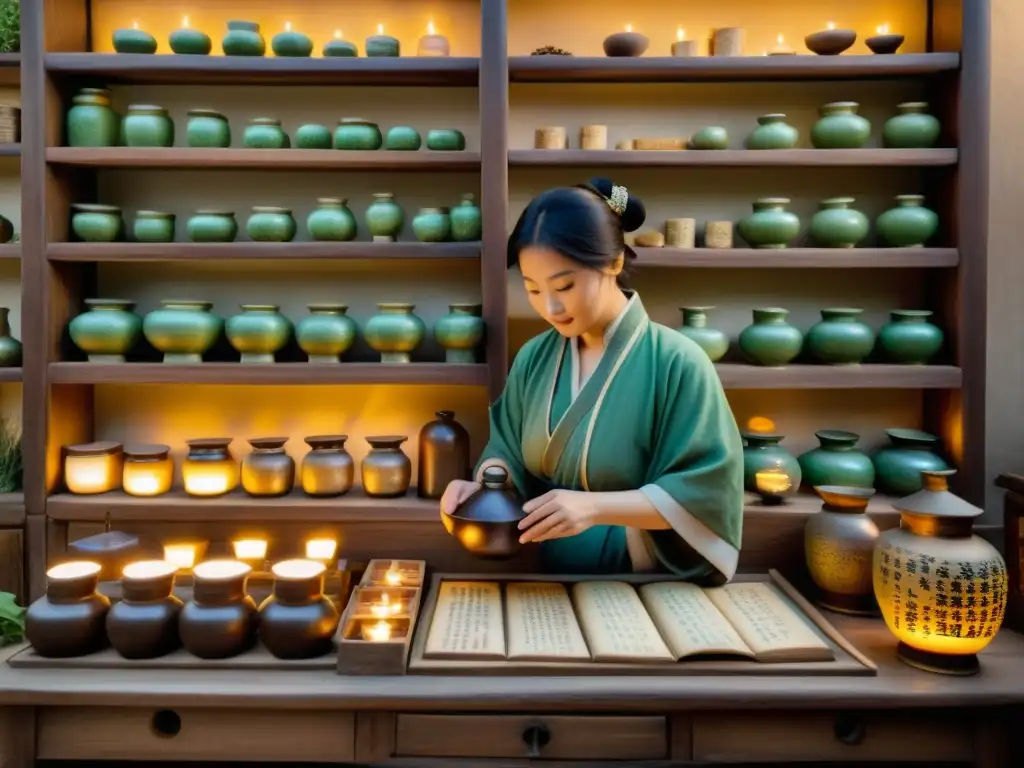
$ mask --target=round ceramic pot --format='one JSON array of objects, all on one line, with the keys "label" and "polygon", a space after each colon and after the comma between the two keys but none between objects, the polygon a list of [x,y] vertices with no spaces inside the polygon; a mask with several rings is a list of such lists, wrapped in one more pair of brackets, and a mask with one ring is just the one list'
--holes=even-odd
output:
[{"label": "round ceramic pot", "polygon": [[73,104],[66,117],[66,128],[68,147],[112,147],[117,145],[121,119],[111,106],[110,90],[105,88],[83,88],[72,98]]},{"label": "round ceramic pot", "polygon": [[445,350],[447,363],[476,363],[476,349],[484,337],[485,323],[481,316],[483,305],[472,303],[449,304],[449,313],[435,321],[433,332],[436,340]]},{"label": "round ceramic pot", "polygon": [[224,115],[214,110],[206,109],[194,109],[187,112],[188,117],[186,131],[186,142],[188,147],[197,148],[225,148],[230,146],[231,140],[231,131],[229,122]]},{"label": "round ceramic pot", "polygon": [[938,119],[928,113],[929,105],[925,102],[908,102],[897,105],[898,114],[885,122],[883,129],[883,137],[886,148],[931,148],[936,146],[941,132],[941,126]]},{"label": "round ceramic pot", "polygon": [[383,139],[379,126],[375,123],[359,118],[342,118],[334,132],[334,148],[341,150],[377,150],[381,148]]},{"label": "round ceramic pot", "polygon": [[273,593],[260,606],[260,619],[259,634],[264,646],[278,659],[303,659],[320,657],[330,652],[339,621],[339,614],[332,602],[323,593],[325,565],[308,559],[277,562],[272,568],[274,579]]},{"label": "round ceramic pot", "polygon": [[806,563],[813,581],[818,588],[817,602],[827,609],[858,615],[873,615],[877,612],[872,583],[872,555],[879,533],[878,527],[866,513],[867,505],[875,490],[870,488],[828,485],[814,488],[823,501],[820,513],[809,515],[805,528],[804,543]]},{"label": "round ceramic pot", "polygon": [[11,336],[9,317],[10,309],[6,307],[0,307],[0,367],[19,367],[22,363],[22,344]]},{"label": "round ceramic pot", "polygon": [[875,485],[881,492],[898,496],[905,496],[919,491],[923,486],[922,472],[949,470],[948,464],[936,453],[939,447],[939,439],[935,436],[919,430],[897,428],[885,430],[891,445],[878,451],[873,457],[876,476]]},{"label": "round ceramic pot", "polygon": [[716,126],[710,126],[702,129],[692,135],[688,143],[689,148],[695,150],[721,150],[728,149],[729,141],[729,136],[727,131],[724,127]]},{"label": "round ceramic pot", "polygon": [[811,142],[816,149],[854,149],[863,147],[871,136],[871,122],[858,114],[859,104],[855,102],[833,102],[819,108],[820,119],[811,128]]},{"label": "round ceramic pot", "polygon": [[523,510],[524,501],[515,490],[508,487],[508,473],[502,466],[491,466],[483,469],[480,488],[472,494],[452,513],[441,509],[441,518],[446,530],[469,552],[479,558],[487,560],[507,559],[514,556],[520,549],[520,533],[518,526],[526,514]]},{"label": "round ceramic pot", "polygon": [[193,655],[205,659],[223,659],[238,655],[252,648],[257,636],[258,613],[256,603],[246,592],[246,582],[252,567],[236,560],[210,560],[196,565],[193,570],[193,597],[182,609],[179,616],[179,635],[184,648]]},{"label": "round ceramic pot", "polygon": [[927,364],[942,348],[944,341],[944,333],[940,328],[929,321],[933,313],[927,310],[895,310],[890,313],[890,321],[881,327],[878,334],[879,345],[886,359],[894,363],[920,365]]},{"label": "round ceramic pot", "polygon": [[862,488],[874,488],[875,472],[871,459],[856,447],[860,436],[855,433],[838,430],[822,430],[815,433],[820,446],[802,454],[798,458],[802,473],[802,484],[810,489],[819,486],[840,486]]},{"label": "round ceramic pot", "polygon": [[322,50],[322,56],[326,58],[335,57],[358,57],[358,48],[354,43],[338,38],[334,38],[324,43]]},{"label": "round ceramic pot", "polygon": [[466,144],[464,135],[461,131],[454,129],[435,129],[428,131],[426,142],[428,150],[443,151],[460,151],[464,150]]},{"label": "round ceramic pot", "polygon": [[133,226],[133,237],[137,242],[156,243],[173,242],[174,238],[176,217],[172,213],[153,211],[137,211]]},{"label": "round ceramic pot", "polygon": [[788,310],[779,308],[753,309],[753,324],[743,329],[738,340],[741,352],[751,363],[769,367],[783,366],[792,361],[800,353],[803,343],[803,334],[796,328],[787,322]]},{"label": "round ceramic pot", "polygon": [[145,498],[150,498],[168,493],[171,489],[174,477],[174,463],[170,456],[170,446],[155,443],[154,445],[135,445],[125,446],[123,450],[122,489],[127,495]]},{"label": "round ceramic pot", "polygon": [[242,313],[229,318],[225,325],[226,335],[232,347],[241,353],[241,363],[274,363],[274,355],[290,340],[293,330],[291,321],[280,313],[278,305],[241,305]]},{"label": "round ceramic pot", "polygon": [[319,303],[308,305],[310,315],[300,320],[296,327],[296,339],[299,346],[308,356],[310,363],[338,363],[342,355],[352,346],[357,334],[357,327],[355,321],[346,315],[348,307],[344,304]]},{"label": "round ceramic pot", "polygon": [[370,347],[381,354],[381,361],[388,363],[410,363],[410,353],[417,348],[422,341],[426,331],[425,323],[413,311],[416,305],[406,303],[378,303],[379,313],[371,318],[364,327],[364,338]]},{"label": "round ceramic pot", "polygon": [[161,561],[140,561],[126,566],[121,580],[122,599],[112,605],[106,617],[106,631],[111,645],[118,654],[127,659],[150,659],[166,655],[180,647],[178,624],[182,601],[173,594],[174,580],[177,569],[172,563]]},{"label": "round ceramic pot", "polygon": [[209,36],[199,30],[188,28],[180,28],[169,34],[168,43],[173,53],[181,55],[210,55],[212,48],[212,42]]},{"label": "round ceramic pot", "polygon": [[49,658],[64,658],[82,656],[98,651],[108,645],[104,623],[111,604],[107,597],[97,593],[101,565],[92,562],[72,561],[48,569],[45,595],[32,603],[25,613],[25,637],[38,655]]},{"label": "round ceramic pot", "polygon": [[163,361],[167,363],[201,363],[203,355],[210,349],[220,336],[225,323],[220,316],[211,313],[212,303],[203,301],[179,300],[162,300],[160,309],[148,313],[143,322],[143,333],[151,345],[163,354]]},{"label": "round ceramic pot", "polygon": [[799,131],[786,123],[786,115],[778,113],[764,115],[758,118],[758,127],[748,137],[746,141],[746,148],[752,150],[790,149],[795,147],[799,140]]},{"label": "round ceramic pot", "polygon": [[210,209],[199,209],[188,221],[186,227],[187,234],[190,241],[205,243],[232,242],[237,235],[238,226],[233,212]]},{"label": "round ceramic pot", "polygon": [[174,142],[174,125],[166,109],[158,106],[148,105],[129,105],[123,125],[125,144],[129,147],[171,147]]},{"label": "round ceramic pot", "polygon": [[269,118],[262,117],[252,119],[243,134],[243,146],[247,148],[268,148],[273,149],[290,148],[290,141],[288,135],[282,130],[280,120]]},{"label": "round ceramic pot", "polygon": [[277,207],[254,206],[246,224],[247,235],[255,242],[290,242],[296,234],[296,225],[290,209]]},{"label": "round ceramic pot", "polygon": [[123,222],[121,209],[115,206],[96,204],[73,204],[71,227],[75,235],[84,242],[115,242],[121,238],[123,230]]},{"label": "round ceramic pot", "polygon": [[14,236],[14,226],[12,222],[4,216],[0,215],[0,243],[10,243]]},{"label": "round ceramic pot", "polygon": [[343,495],[352,488],[354,481],[354,461],[345,448],[346,435],[309,436],[304,440],[311,449],[303,459],[300,474],[300,481],[305,494],[314,497],[335,497]]},{"label": "round ceramic pot", "polygon": [[355,217],[347,206],[347,200],[342,198],[317,198],[317,208],[307,217],[307,227],[310,237],[316,241],[350,241],[356,238],[357,232],[357,225]]},{"label": "round ceramic pot", "polygon": [[714,362],[721,360],[729,349],[730,342],[728,336],[722,331],[707,327],[707,312],[715,307],[685,307],[680,309],[682,314],[682,325],[679,329],[680,333],[696,343],[708,356]]},{"label": "round ceramic pot", "polygon": [[299,127],[295,134],[295,144],[297,148],[304,149],[331,149],[332,145],[332,138],[330,130],[325,126],[317,124],[307,124]]},{"label": "round ceramic pot", "polygon": [[453,411],[437,411],[435,420],[428,423],[420,430],[418,442],[417,493],[421,498],[441,499],[449,483],[455,480],[468,480],[471,476],[469,433],[456,419]]},{"label": "round ceramic pot", "polygon": [[286,437],[267,437],[248,440],[253,450],[244,458],[241,465],[241,482],[243,489],[252,497],[280,497],[288,494],[294,485],[295,471],[295,461],[285,452]]},{"label": "round ceramic pot", "polygon": [[823,200],[820,205],[820,210],[814,214],[810,222],[809,233],[814,243],[820,247],[837,248],[852,248],[867,236],[869,229],[869,222],[866,216],[859,211],[849,208],[855,202],[853,197],[840,197]]},{"label": "round ceramic pot", "polygon": [[124,362],[124,356],[134,348],[142,331],[142,319],[132,311],[135,306],[135,302],[117,299],[86,299],[85,304],[90,309],[71,320],[69,327],[69,334],[74,344],[87,355],[90,362]]},{"label": "round ceramic pot", "polygon": [[[859,363],[871,353],[875,343],[875,335],[872,329],[858,319],[864,310],[851,308],[833,308],[821,310],[822,321],[811,327],[806,336],[807,350],[821,362],[833,365],[846,365]],[[850,483],[829,482],[823,484],[838,485],[850,485]]]},{"label": "round ceramic pot", "polygon": [[379,498],[391,498],[404,496],[408,491],[411,480],[411,461],[403,452],[401,446],[408,439],[403,436],[371,436],[366,438],[371,447],[370,451],[361,462],[361,474],[363,489],[367,496]]},{"label": "round ceramic pot", "polygon": [[134,28],[132,29],[115,29],[112,35],[112,41],[115,52],[121,54],[155,54],[158,46],[156,39],[150,33]]},{"label": "round ceramic pot", "polygon": [[480,208],[476,203],[473,194],[464,194],[459,205],[450,210],[451,234],[454,242],[475,242],[481,240],[482,230],[482,216]]},{"label": "round ceramic pot", "polygon": [[404,222],[404,213],[402,209],[394,200],[393,193],[373,193],[374,201],[366,210],[366,222],[374,241],[385,242],[392,242],[396,240],[402,229]]},{"label": "round ceramic pot", "polygon": [[900,195],[895,198],[898,202],[897,207],[885,211],[876,220],[875,224],[878,234],[887,245],[894,247],[921,247],[937,233],[939,223],[937,214],[924,206],[924,195]]},{"label": "round ceramic pot", "polygon": [[451,239],[451,226],[449,209],[445,207],[434,207],[432,208],[421,208],[412,221],[412,227],[414,235],[419,242],[445,242]]},{"label": "round ceramic pot", "polygon": [[757,473],[764,471],[781,471],[790,477],[790,487],[786,493],[796,492],[800,486],[802,477],[801,468],[796,458],[780,445],[785,436],[756,433],[742,433],[745,444],[743,449],[744,487],[749,492],[758,493],[763,490],[758,488]]},{"label": "round ceramic pot", "polygon": [[744,240],[754,248],[772,248],[777,249],[786,248],[788,243],[798,236],[800,229],[800,220],[796,215],[786,210],[786,206],[791,202],[788,198],[762,198],[753,203],[753,213],[738,221],[737,231]]},{"label": "round ceramic pot", "polygon": [[242,21],[227,21],[228,32],[222,40],[222,48],[225,56],[264,56],[266,47],[265,41],[260,32],[260,25],[254,22]]},{"label": "round ceramic pot", "polygon": [[307,57],[311,56],[313,48],[312,40],[305,34],[294,31],[286,30],[275,35],[271,41],[271,49],[277,57]]},{"label": "round ceramic pot", "polygon": [[388,132],[385,141],[385,148],[389,150],[406,151],[413,151],[421,149],[422,144],[422,140],[418,131],[412,127],[402,126],[393,126]]},{"label": "round ceramic pot", "polygon": [[229,449],[232,438],[205,438],[186,441],[190,450],[182,463],[183,482],[186,493],[193,497],[208,498],[221,496],[235,489],[239,481],[239,468]]}]

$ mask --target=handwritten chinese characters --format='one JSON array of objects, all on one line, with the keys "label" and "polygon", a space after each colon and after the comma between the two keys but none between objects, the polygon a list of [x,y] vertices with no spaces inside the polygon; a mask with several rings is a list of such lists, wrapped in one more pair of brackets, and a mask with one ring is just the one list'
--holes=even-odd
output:
[{"label": "handwritten chinese characters", "polygon": [[511,582],[506,585],[506,601],[508,636],[508,659],[513,660],[554,660],[561,661],[582,660],[589,661],[591,657],[574,613],[572,604],[565,586],[559,583]]},{"label": "handwritten chinese characters", "polygon": [[753,655],[734,628],[710,600],[703,589],[695,585],[681,582],[662,582],[647,584],[639,588],[641,599],[671,650],[677,659],[696,654],[738,654],[749,657]]},{"label": "handwritten chinese characters", "polygon": [[637,662],[675,661],[674,657],[667,647],[633,587],[623,582],[592,581],[576,583],[572,592],[577,613],[594,661]]},{"label": "handwritten chinese characters", "polygon": [[424,652],[426,658],[444,658],[505,659],[505,643],[500,585],[495,582],[471,581],[442,581]]}]

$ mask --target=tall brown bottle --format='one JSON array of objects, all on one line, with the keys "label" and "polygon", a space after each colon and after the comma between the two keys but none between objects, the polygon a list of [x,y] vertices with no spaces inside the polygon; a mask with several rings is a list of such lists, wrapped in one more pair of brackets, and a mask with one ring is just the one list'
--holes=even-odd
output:
[{"label": "tall brown bottle", "polygon": [[440,499],[450,481],[457,479],[469,479],[471,470],[469,452],[469,436],[467,430],[455,420],[453,411],[436,411],[437,420],[427,423],[419,432],[419,452],[417,494],[423,498]]}]

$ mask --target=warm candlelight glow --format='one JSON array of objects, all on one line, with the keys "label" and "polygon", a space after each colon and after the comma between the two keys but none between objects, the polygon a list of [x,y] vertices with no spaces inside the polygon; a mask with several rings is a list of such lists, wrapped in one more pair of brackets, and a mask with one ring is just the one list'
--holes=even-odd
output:
[{"label": "warm candlelight glow", "polygon": [[187,15],[182,18],[182,28],[189,28],[189,18]]},{"label": "warm candlelight glow", "polygon": [[833,21],[829,21],[828,23],[827,21],[827,29],[829,30],[833,30],[837,27],[835,27],[835,23]]},{"label": "warm candlelight glow", "polygon": [[124,479],[124,490],[131,495],[147,497],[161,494],[162,484],[161,478],[152,473],[145,474],[138,472],[132,474],[126,473]]},{"label": "warm candlelight glow", "polygon": [[48,579],[59,580],[66,580],[75,579],[98,574],[102,569],[100,564],[88,561],[73,561],[54,566],[47,570],[46,575]]},{"label": "warm candlelight glow", "polygon": [[382,24],[378,24],[377,27],[377,34],[379,35],[383,35],[384,33],[384,25]]},{"label": "warm candlelight glow", "polygon": [[252,571],[251,565],[236,560],[223,559],[206,561],[195,566],[193,572],[196,577],[203,579],[225,579],[236,578]]},{"label": "warm candlelight glow", "polygon": [[374,642],[382,642],[390,640],[391,634],[391,624],[387,621],[381,620],[371,625],[363,624],[363,633],[367,640]]},{"label": "warm candlelight glow", "polygon": [[291,32],[292,30],[292,25],[290,21],[286,21],[284,27],[285,31],[287,32]]},{"label": "warm candlelight glow", "polygon": [[889,34],[890,27],[888,23],[880,25],[876,29],[876,34],[885,35]]},{"label": "warm candlelight glow", "polygon": [[119,451],[102,452],[83,455],[70,448],[65,461],[65,482],[69,491],[75,494],[94,494],[107,492],[118,488],[121,484],[123,468],[123,453]]},{"label": "warm candlelight glow", "polygon": [[626,32],[632,32],[633,30],[632,25],[630,24],[626,24],[625,29]]},{"label": "warm candlelight glow", "polygon": [[677,29],[677,41],[684,41],[685,37],[685,29],[680,26]]},{"label": "warm candlelight glow", "polygon": [[233,542],[232,547],[236,558],[243,561],[262,561],[266,559],[268,545],[266,540],[258,539],[244,539]]},{"label": "warm candlelight glow", "polygon": [[771,418],[760,416],[754,416],[749,419],[747,423],[747,431],[757,433],[772,434],[776,428],[775,422]]},{"label": "warm candlelight glow", "polygon": [[309,579],[323,574],[325,570],[324,564],[316,561],[304,559],[291,559],[274,564],[271,568],[272,573],[276,578],[289,579]]},{"label": "warm candlelight glow", "polygon": [[198,547],[194,544],[187,544],[172,544],[164,545],[163,549],[164,555],[164,560],[175,565],[179,569],[192,569],[196,560]]},{"label": "warm candlelight glow", "polygon": [[777,45],[779,46],[783,46],[784,44],[784,35],[780,33],[777,37]]},{"label": "warm candlelight glow", "polygon": [[401,610],[401,602],[391,602],[390,597],[386,592],[381,597],[380,601],[370,606],[370,610],[373,615],[378,618],[391,616],[397,613]]},{"label": "warm candlelight glow", "polygon": [[792,485],[792,480],[786,472],[780,469],[767,469],[759,471],[755,474],[755,482],[759,492],[767,494],[781,494],[789,491]]},{"label": "warm candlelight glow", "polygon": [[432,21],[429,21],[427,27],[427,34],[432,35],[436,34],[435,33],[435,29],[434,25]]},{"label": "warm candlelight glow", "polygon": [[333,559],[337,549],[337,541],[325,538],[319,539],[312,539],[306,542],[305,549],[305,555],[307,559],[318,561],[329,561]]},{"label": "warm candlelight glow", "polygon": [[139,28],[139,24],[137,21],[133,21],[132,23],[132,27],[134,30],[138,30],[140,27]]},{"label": "warm candlelight glow", "polygon": [[178,570],[178,566],[172,562],[157,560],[150,560],[148,561],[141,561],[129,564],[124,567],[122,574],[126,579],[150,579],[164,577],[174,573]]},{"label": "warm candlelight glow", "polygon": [[401,575],[397,568],[396,564],[392,564],[384,576],[384,580],[388,585],[397,586],[401,585],[403,580]]},{"label": "warm candlelight glow", "polygon": [[339,40],[343,39],[342,38],[342,31],[340,30],[335,30],[334,35],[334,39]]}]

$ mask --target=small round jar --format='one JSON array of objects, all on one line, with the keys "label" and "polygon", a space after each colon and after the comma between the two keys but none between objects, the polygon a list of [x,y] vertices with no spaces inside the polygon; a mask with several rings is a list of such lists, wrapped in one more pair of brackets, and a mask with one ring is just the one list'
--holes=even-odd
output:
[{"label": "small round jar", "polygon": [[158,106],[148,105],[129,105],[123,125],[123,132],[126,146],[139,148],[170,147],[174,144],[174,125],[166,109]]},{"label": "small round jar", "polygon": [[850,197],[838,197],[821,200],[820,210],[814,214],[811,220],[808,233],[813,242],[820,247],[835,248],[853,248],[866,237],[869,231],[869,221],[863,213],[851,208],[856,199]]},{"label": "small round jar", "polygon": [[0,243],[10,243],[14,236],[14,225],[9,219],[1,215],[0,216]]},{"label": "small round jar", "polygon": [[102,649],[107,645],[105,619],[110,607],[109,598],[96,592],[102,567],[97,562],[73,561],[57,565],[47,570],[46,594],[32,603],[25,613],[25,637],[37,655],[48,658],[65,658],[83,656]]},{"label": "small round jar", "polygon": [[356,322],[346,315],[348,307],[344,304],[317,303],[308,305],[311,314],[299,321],[295,332],[298,345],[307,355],[310,363],[319,363],[334,364],[340,362],[340,358],[352,345],[356,337],[357,329]]},{"label": "small round jar", "polygon": [[786,123],[786,115],[781,113],[774,113],[761,116],[757,119],[758,127],[748,137],[746,141],[746,148],[750,150],[763,150],[790,149],[796,147],[799,140],[799,131]]},{"label": "small round jar", "polygon": [[785,439],[782,435],[743,432],[742,437],[745,443],[743,450],[743,470],[745,491],[758,494],[757,473],[767,470],[780,470],[786,473],[792,481],[791,490],[795,492],[799,488],[802,478],[802,471],[797,459],[779,444]]},{"label": "small round jar", "polygon": [[883,137],[886,148],[931,148],[937,145],[941,132],[941,126],[937,118],[928,113],[929,105],[925,102],[907,102],[897,105],[898,114],[885,122],[883,129]]},{"label": "small round jar", "polygon": [[410,355],[421,343],[426,331],[425,323],[413,312],[415,305],[406,303],[378,303],[379,314],[370,318],[364,328],[364,338],[370,347],[381,354],[381,363],[410,363]]},{"label": "small round jar", "polygon": [[481,240],[482,230],[482,213],[472,193],[462,194],[461,203],[450,211],[451,233],[452,240],[456,242],[475,242]]},{"label": "small round jar", "polygon": [[281,149],[290,147],[290,141],[288,136],[281,127],[280,119],[260,117],[252,120],[243,133],[243,147],[250,148]]},{"label": "small round jar", "polygon": [[241,483],[245,492],[254,497],[280,497],[288,494],[294,485],[295,469],[295,462],[284,450],[288,437],[267,437],[248,440],[253,450],[243,459],[241,469]]},{"label": "small round jar", "polygon": [[207,498],[221,496],[235,489],[239,481],[239,467],[229,450],[232,438],[207,438],[187,441],[189,451],[182,463],[182,475],[184,490],[190,497]]},{"label": "small round jar", "polygon": [[[822,320],[810,328],[806,336],[806,345],[809,352],[818,360],[829,365],[857,365],[870,354],[875,344],[875,332],[859,319],[864,310],[855,308],[831,308],[821,310]],[[847,482],[829,482],[820,484],[849,486],[855,484]]]},{"label": "small round jar", "polygon": [[222,41],[222,49],[225,56],[261,56],[265,55],[266,43],[260,32],[260,25],[254,22],[233,20],[227,22],[228,31]]},{"label": "small round jar", "polygon": [[123,230],[123,222],[121,209],[116,206],[97,204],[73,204],[71,227],[73,232],[79,240],[86,242],[115,242],[121,238]]},{"label": "small round jar", "polygon": [[334,132],[334,148],[341,150],[377,150],[381,148],[383,139],[379,126],[375,123],[361,118],[342,118]]},{"label": "small round jar", "polygon": [[66,115],[66,127],[68,147],[114,147],[117,143],[121,120],[119,115],[111,108],[111,91],[105,88],[82,88],[72,99],[73,105]]},{"label": "small round jar", "polygon": [[132,311],[136,302],[118,299],[87,299],[85,303],[89,310],[77,316],[69,323],[69,335],[73,343],[86,354],[90,362],[117,363],[125,361],[125,355],[135,347],[142,330],[142,319]]},{"label": "small round jar", "polygon": [[347,200],[342,198],[317,198],[317,208],[307,217],[307,227],[310,237],[315,241],[350,241],[356,238],[357,232],[357,222],[351,211],[347,206]]},{"label": "small round jar", "polygon": [[871,137],[871,122],[858,114],[859,106],[858,102],[832,102],[819,108],[820,119],[811,127],[811,142],[816,149],[855,149],[863,147]]},{"label": "small round jar", "polygon": [[169,36],[168,40],[169,46],[174,54],[183,55],[210,55],[212,48],[212,42],[210,37],[202,31],[188,27],[183,27],[173,31]]},{"label": "small round jar", "polygon": [[242,312],[229,318],[225,325],[226,335],[232,347],[240,353],[242,363],[274,363],[274,355],[290,340],[293,330],[291,321],[280,313],[278,305],[241,305]]},{"label": "small round jar", "polygon": [[112,41],[115,52],[122,54],[156,54],[158,44],[154,36],[146,31],[134,27],[129,29],[114,29],[112,36]]},{"label": "small round jar", "polygon": [[258,610],[254,600],[246,592],[247,579],[252,570],[250,566],[237,560],[210,560],[197,564],[193,569],[193,597],[180,611],[178,626],[180,638],[185,650],[201,659],[222,659],[236,656],[252,648],[257,638]]},{"label": "small round jar", "polygon": [[211,313],[212,303],[203,301],[183,300],[161,300],[161,308],[148,313],[143,322],[143,333],[151,345],[163,354],[163,363],[201,363],[203,354],[209,350],[220,336],[224,325],[223,318]]},{"label": "small round jar", "polygon": [[9,317],[10,309],[6,307],[0,307],[0,367],[17,367],[22,365],[23,350],[21,342],[12,338]]},{"label": "small round jar", "polygon": [[238,226],[233,212],[211,209],[199,209],[188,221],[186,227],[188,237],[191,242],[204,243],[233,242],[238,233]]},{"label": "small round jar", "polygon": [[875,224],[878,235],[886,245],[893,247],[921,247],[931,239],[938,231],[939,220],[937,214],[924,206],[924,195],[897,195],[897,206],[882,213],[876,220]]},{"label": "small round jar", "polygon": [[174,464],[170,456],[170,447],[162,444],[149,445],[127,446],[124,450],[124,460],[122,474],[122,487],[126,494],[139,497],[151,497],[163,495],[171,490],[174,474]]},{"label": "small round jar", "polygon": [[225,148],[230,146],[231,140],[231,131],[229,122],[223,114],[215,110],[207,109],[194,109],[187,112],[188,118],[186,130],[186,141],[188,147],[197,148]]},{"label": "small round jar", "polygon": [[730,344],[728,335],[723,331],[708,327],[707,313],[715,307],[687,307],[681,308],[682,318],[682,325],[679,329],[680,333],[696,343],[708,356],[713,363],[722,359],[728,351]]},{"label": "small round jar", "polygon": [[455,129],[433,129],[428,132],[426,142],[428,150],[441,151],[460,151],[465,150],[466,143],[464,134],[460,131]]},{"label": "small round jar", "polygon": [[693,134],[688,142],[688,148],[694,150],[721,150],[728,149],[729,141],[729,136],[726,128],[719,126],[708,126]]},{"label": "small round jar", "polygon": [[800,219],[786,209],[791,199],[781,198],[760,198],[752,204],[753,212],[739,221],[737,225],[737,232],[752,248],[775,249],[783,249],[800,234]]},{"label": "small round jar", "polygon": [[373,193],[374,201],[366,210],[366,223],[375,242],[394,242],[400,234],[404,223],[404,213],[402,209],[395,201],[393,193]]},{"label": "small round jar", "polygon": [[330,653],[340,617],[334,605],[323,593],[325,564],[310,560],[299,559],[283,561],[275,564],[271,568],[274,578],[273,594],[261,604],[259,635],[264,645],[275,657],[285,659],[303,659],[319,657]]},{"label": "small round jar", "polygon": [[800,455],[798,459],[802,472],[802,482],[807,488],[812,489],[818,486],[841,486],[863,488],[873,488],[876,473],[871,459],[856,446],[860,436],[856,433],[839,430],[819,430],[815,434],[820,446]]},{"label": "small round jar", "polygon": [[744,357],[751,363],[768,367],[779,367],[788,364],[800,353],[803,345],[803,335],[798,329],[787,322],[788,310],[780,308],[763,308],[753,310],[754,323],[742,330],[738,339],[740,349]]},{"label": "small round jar", "polygon": [[451,237],[451,230],[450,213],[448,207],[431,207],[427,208],[421,208],[412,221],[412,227],[414,235],[419,242],[448,242]]},{"label": "small round jar", "polygon": [[942,348],[944,341],[944,334],[941,328],[929,321],[933,313],[930,310],[893,310],[890,314],[890,321],[881,327],[878,334],[878,344],[888,362],[907,365],[924,365],[931,361]]},{"label": "small round jar", "polygon": [[352,488],[354,481],[354,461],[345,448],[347,435],[308,436],[304,441],[312,448],[303,459],[300,474],[301,485],[305,493],[312,497],[335,497],[343,495]]},{"label": "small round jar", "polygon": [[939,456],[940,442],[937,436],[919,430],[895,428],[885,430],[891,444],[875,453],[872,458],[876,475],[876,486],[881,492],[902,497],[915,493],[923,487],[923,472],[942,471],[949,469],[949,465]]},{"label": "small round jar", "polygon": [[120,443],[109,441],[108,440],[65,447],[64,472],[65,485],[70,493],[78,495],[90,495],[104,493],[120,489],[123,471],[123,449]]},{"label": "small round jar", "polygon": [[255,242],[287,242],[292,240],[296,233],[296,225],[290,209],[278,207],[260,206],[254,206],[246,224],[247,235]]},{"label": "small round jar", "polygon": [[301,149],[332,149],[332,135],[330,130],[325,126],[317,124],[307,124],[301,126],[296,130],[295,137],[295,147]]},{"label": "small round jar", "polygon": [[457,303],[449,305],[449,313],[435,321],[433,332],[438,344],[445,349],[446,363],[476,363],[476,350],[484,336],[485,323],[481,315],[483,306],[478,303]]},{"label": "small round jar", "polygon": [[312,40],[306,35],[300,32],[287,29],[273,36],[271,43],[272,50],[277,57],[310,57],[313,49]]},{"label": "small round jar", "polygon": [[118,654],[127,659],[151,659],[166,655],[180,647],[178,628],[179,613],[183,605],[181,600],[173,595],[174,579],[177,569],[175,565],[165,561],[155,560],[132,563],[125,567],[121,581],[122,599],[110,607],[105,620],[106,630],[111,645]]},{"label": "small round jar", "polygon": [[385,148],[389,150],[398,151],[412,151],[419,150],[422,145],[422,140],[418,131],[412,127],[404,126],[395,126],[389,129],[385,141]]},{"label": "small round jar", "polygon": [[404,436],[389,435],[391,436],[372,436],[365,438],[372,448],[361,462],[361,473],[363,489],[367,496],[379,498],[394,498],[403,496],[408,492],[411,480],[411,461],[403,452],[401,446],[408,438]]},{"label": "small round jar", "polygon": [[154,211],[137,211],[133,226],[133,237],[137,242],[152,243],[165,243],[174,241],[176,215],[171,213]]}]

